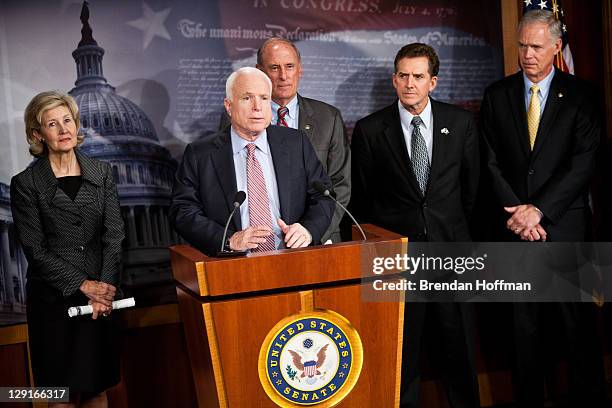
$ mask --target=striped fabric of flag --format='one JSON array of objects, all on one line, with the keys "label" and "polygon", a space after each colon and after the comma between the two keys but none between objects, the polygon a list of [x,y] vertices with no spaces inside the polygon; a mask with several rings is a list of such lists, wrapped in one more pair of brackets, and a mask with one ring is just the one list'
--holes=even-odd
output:
[{"label": "striped fabric of flag", "polygon": [[557,19],[561,22],[562,30],[562,52],[555,56],[555,66],[559,69],[570,74],[574,74],[574,66],[573,59],[568,40],[567,27],[564,20],[565,14],[560,0],[539,0],[523,0],[524,6],[524,13],[531,10],[548,10],[552,11]]},{"label": "striped fabric of flag", "polygon": [[317,370],[316,369],[316,361],[311,360],[304,363],[304,374],[309,377],[311,377],[315,375]]}]

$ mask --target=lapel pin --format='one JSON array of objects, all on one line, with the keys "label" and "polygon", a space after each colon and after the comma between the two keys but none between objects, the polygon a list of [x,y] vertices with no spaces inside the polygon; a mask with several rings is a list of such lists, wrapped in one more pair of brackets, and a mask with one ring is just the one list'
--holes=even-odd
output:
[{"label": "lapel pin", "polygon": [[563,93],[559,92],[558,95],[559,98],[563,98],[564,94],[563,96]]},{"label": "lapel pin", "polygon": [[446,128],[442,128],[441,131],[441,133],[447,135],[449,134],[449,130]]},{"label": "lapel pin", "polygon": [[305,130],[310,130],[311,129],[311,125],[310,124],[306,124],[305,126]]}]

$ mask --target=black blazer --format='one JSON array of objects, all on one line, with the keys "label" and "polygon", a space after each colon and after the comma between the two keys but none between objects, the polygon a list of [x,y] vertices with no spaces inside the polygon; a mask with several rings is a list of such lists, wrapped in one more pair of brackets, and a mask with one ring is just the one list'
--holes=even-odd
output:
[{"label": "black blazer", "polygon": [[58,182],[46,157],[38,159],[33,165],[11,179],[11,205],[16,231],[28,262],[28,280],[41,280],[59,290],[66,298],[76,292],[85,279],[96,280],[118,286],[120,281],[121,244],[124,237],[123,223],[110,164],[86,157],[77,150],[77,159],[81,169],[82,183],[74,202],[58,187]]},{"label": "black blazer", "polygon": [[[336,199],[346,207],[349,203],[351,191],[350,149],[343,119],[339,110],[333,106],[318,100],[303,97],[297,94],[299,111],[298,120],[298,128],[306,133],[325,171],[330,177]],[[341,242],[339,224],[345,212],[337,205],[330,226],[321,239],[322,243],[330,239],[334,242]],[[219,131],[230,126],[230,118],[224,110],[220,120]]]},{"label": "black blazer", "polygon": [[[176,174],[170,210],[170,219],[178,233],[192,245],[205,253],[212,255],[219,251],[222,240],[224,225],[233,207],[233,201],[237,188],[230,133],[230,128],[195,141],[187,146],[181,163]],[[277,180],[281,218],[288,224],[299,222],[311,233],[313,244],[317,244],[328,227],[334,210],[334,203],[330,198],[322,196],[309,186],[317,180],[330,189],[331,183],[304,132],[276,126],[268,126],[267,133]],[[238,210],[230,223],[229,235],[243,229]]]},{"label": "black blazer", "polygon": [[372,223],[406,236],[411,240],[448,241],[469,241],[471,237],[468,226],[468,220],[474,204],[479,174],[478,132],[472,114],[455,106],[435,101],[430,98],[433,117],[433,154],[429,179],[425,194],[421,193],[413,170],[402,130],[397,102],[358,121],[355,126],[352,141],[352,194],[351,205],[360,221]]},{"label": "black blazer", "polygon": [[549,241],[581,241],[588,238],[590,229],[590,209],[588,203],[588,187],[601,134],[601,127],[595,102],[596,97],[591,87],[576,77],[557,70],[552,80],[545,107],[539,126],[533,151],[530,151],[525,104],[524,85],[522,71],[493,84],[486,89],[481,109],[483,139],[486,146],[487,162],[492,187],[495,194],[495,238],[516,239],[512,233],[504,227],[509,216],[502,207],[530,203],[539,208],[545,215],[541,225],[547,230]]}]

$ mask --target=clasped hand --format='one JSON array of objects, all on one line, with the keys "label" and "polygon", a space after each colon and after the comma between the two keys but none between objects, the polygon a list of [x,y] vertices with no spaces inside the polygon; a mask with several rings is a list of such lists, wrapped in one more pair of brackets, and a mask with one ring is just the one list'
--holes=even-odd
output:
[{"label": "clasped hand", "polygon": [[100,315],[108,316],[112,310],[112,303],[117,289],[112,285],[102,282],[90,280],[85,280],[80,287],[81,292],[89,298],[89,304],[91,304],[93,309],[92,318],[95,320]]},{"label": "clasped hand", "polygon": [[[257,248],[262,243],[266,242],[267,237],[274,233],[272,229],[266,226],[249,226],[249,227],[232,235],[229,242],[230,249],[237,251]],[[298,248],[308,246],[312,241],[312,237],[308,231],[301,224],[297,223],[288,225],[279,217],[278,224],[284,236],[284,240],[286,248]]]},{"label": "clasped hand", "polygon": [[545,229],[541,226],[540,222],[542,218],[542,214],[536,207],[531,204],[523,204],[518,206],[508,207],[504,207],[504,210],[512,215],[507,222],[507,228],[516,234],[520,236],[522,240],[535,241],[546,241],[547,235]]}]

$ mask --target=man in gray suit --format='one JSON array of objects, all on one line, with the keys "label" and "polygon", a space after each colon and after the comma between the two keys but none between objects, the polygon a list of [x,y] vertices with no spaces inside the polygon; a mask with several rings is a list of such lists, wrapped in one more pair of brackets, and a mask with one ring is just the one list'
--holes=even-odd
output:
[{"label": "man in gray suit", "polygon": [[[346,207],[350,199],[350,150],[341,113],[335,107],[320,101],[302,97],[297,91],[302,72],[300,53],[293,43],[287,40],[278,38],[270,38],[264,42],[258,51],[256,67],[263,71],[272,80],[272,124],[303,130],[307,135],[315,150],[317,156],[331,180],[336,199]],[[343,212],[337,205],[331,223],[321,240],[322,244],[329,240],[335,243],[341,241],[339,227]],[[225,113],[221,118],[220,130],[229,125],[229,119]]]}]

